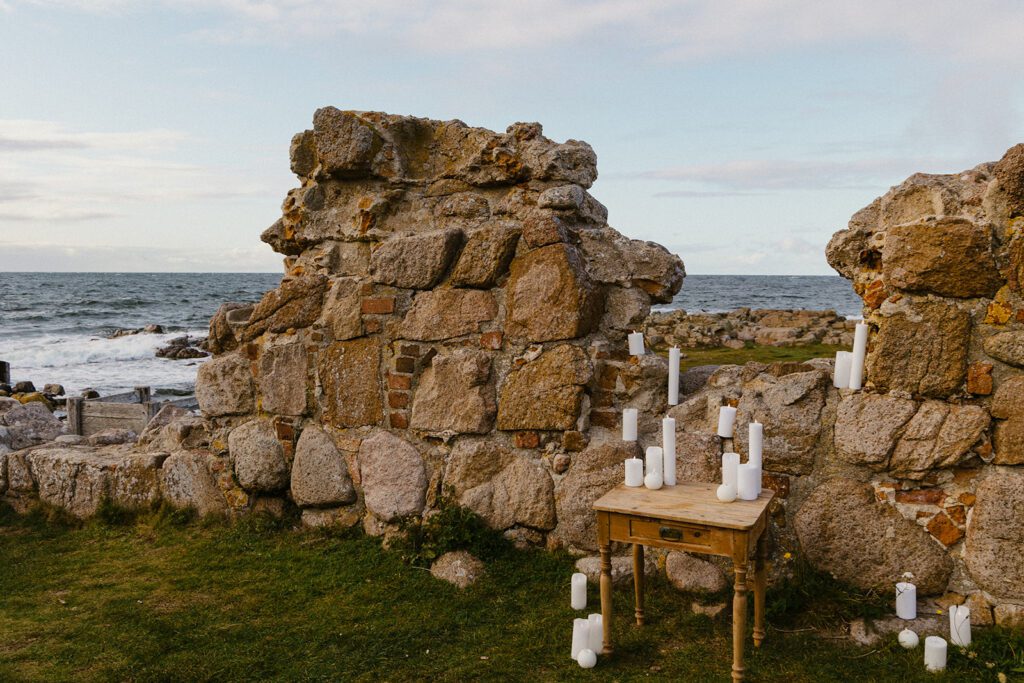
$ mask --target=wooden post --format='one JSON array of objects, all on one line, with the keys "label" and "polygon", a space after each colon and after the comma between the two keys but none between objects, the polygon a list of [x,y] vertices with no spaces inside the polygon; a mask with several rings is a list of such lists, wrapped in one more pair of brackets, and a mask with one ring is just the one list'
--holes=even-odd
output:
[{"label": "wooden post", "polygon": [[0,384],[11,384],[10,368],[10,364],[5,361],[0,361]]},{"label": "wooden post", "polygon": [[644,546],[639,543],[633,543],[633,565],[635,597],[635,618],[638,626],[644,625],[644,588],[645,578]]},{"label": "wooden post", "polygon": [[69,397],[66,399],[67,421],[68,430],[71,434],[82,435],[82,411],[84,400],[82,397]]},{"label": "wooden post", "polygon": [[144,404],[150,402],[151,398],[151,388],[148,386],[136,386],[134,389],[138,403]]}]

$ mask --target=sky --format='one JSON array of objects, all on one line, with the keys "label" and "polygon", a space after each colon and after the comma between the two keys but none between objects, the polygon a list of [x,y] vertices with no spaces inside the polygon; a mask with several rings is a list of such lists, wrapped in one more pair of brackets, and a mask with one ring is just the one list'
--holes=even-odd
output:
[{"label": "sky", "polygon": [[952,173],[998,157],[1024,138],[1024,4],[1015,0],[823,2],[819,0],[389,0],[338,2],[317,0],[0,0],[0,271],[281,271],[281,259],[258,236],[277,219],[285,192],[298,183],[287,168],[291,135],[310,126],[314,109],[325,105],[464,121],[500,131],[515,121],[540,121],[548,138],[587,140],[597,151],[600,177],[590,191],[609,208],[609,223],[630,237],[658,241],[682,257],[689,273],[832,274],[823,256],[827,240],[859,209],[914,172]]}]

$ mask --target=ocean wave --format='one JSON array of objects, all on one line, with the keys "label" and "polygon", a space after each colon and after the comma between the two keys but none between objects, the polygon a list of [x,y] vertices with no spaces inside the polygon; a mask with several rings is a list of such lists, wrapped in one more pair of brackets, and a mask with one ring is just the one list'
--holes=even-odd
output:
[{"label": "ocean wave", "polygon": [[[124,362],[154,358],[156,350],[172,339],[182,336],[181,332],[160,334],[138,334],[109,339],[88,335],[47,335],[19,341],[5,340],[0,345],[0,359],[7,361],[14,367],[55,368],[70,367],[94,363]],[[192,331],[190,335],[203,336],[206,331]]]}]

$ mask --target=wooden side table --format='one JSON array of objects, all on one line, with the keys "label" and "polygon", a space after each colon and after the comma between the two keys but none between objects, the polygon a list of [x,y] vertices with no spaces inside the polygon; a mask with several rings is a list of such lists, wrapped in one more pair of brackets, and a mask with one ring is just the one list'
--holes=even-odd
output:
[{"label": "wooden side table", "polygon": [[603,646],[605,653],[612,653],[612,586],[610,544],[615,541],[633,544],[636,623],[643,626],[644,545],[695,553],[721,555],[732,558],[734,570],[733,626],[733,654],[732,679],[740,682],[744,677],[743,659],[747,608],[747,574],[750,561],[755,558],[753,643],[759,647],[765,638],[765,598],[767,542],[767,510],[775,492],[765,489],[757,500],[722,503],[716,497],[717,485],[700,483],[681,483],[656,490],[619,485],[595,502],[601,560],[600,594],[603,623]]}]

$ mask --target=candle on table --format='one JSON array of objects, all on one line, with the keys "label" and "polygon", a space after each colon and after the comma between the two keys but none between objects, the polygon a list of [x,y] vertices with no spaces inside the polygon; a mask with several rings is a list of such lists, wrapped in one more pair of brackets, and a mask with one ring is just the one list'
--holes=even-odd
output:
[{"label": "candle on table", "polygon": [[757,491],[760,495],[762,488],[762,484],[760,475],[763,468],[763,424],[756,421],[749,423],[748,432],[748,463],[757,467],[758,473]]},{"label": "candle on table", "polygon": [[716,495],[719,501],[724,502],[734,502],[737,496],[737,491],[735,486],[731,484],[721,484],[716,491]]},{"label": "candle on table", "polygon": [[601,654],[603,646],[603,622],[601,613],[593,613],[588,616],[589,628],[589,636],[587,648],[591,650],[596,654]]},{"label": "candle on table", "polygon": [[753,500],[757,499],[759,492],[760,468],[748,463],[738,465],[737,476],[737,493],[740,500]]},{"label": "candle on table", "polygon": [[896,585],[896,613],[899,618],[906,620],[912,620],[916,618],[916,586],[908,582],[898,582]]},{"label": "candle on table", "polygon": [[644,484],[647,489],[653,490],[657,490],[661,488],[663,484],[663,478],[661,473],[657,471],[651,471],[644,477]]},{"label": "candle on table", "polygon": [[585,574],[581,573],[573,573],[571,579],[571,608],[577,610],[585,609],[587,602],[587,579]]},{"label": "candle on table", "polygon": [[737,409],[730,406],[722,406],[720,409],[717,433],[718,437],[728,438],[732,438],[733,434],[733,430]]},{"label": "candle on table", "polygon": [[738,469],[740,457],[739,454],[729,452],[722,455],[722,483],[737,488],[738,482]]},{"label": "candle on table", "polygon": [[643,485],[644,481],[644,462],[639,458],[630,458],[625,460],[625,485],[631,487],[639,487]]},{"label": "candle on table", "polygon": [[850,387],[850,382],[852,358],[852,353],[848,351],[838,351],[836,354],[833,375],[833,386],[841,389]]},{"label": "candle on table", "polygon": [[646,450],[646,473],[656,472],[663,477],[664,460],[663,449],[657,446],[649,446]]},{"label": "candle on table", "polygon": [[663,456],[663,480],[665,485],[672,486],[676,485],[676,422],[674,418],[667,417],[662,420]]},{"label": "candle on table", "polygon": [[622,418],[623,440],[628,442],[637,440],[637,429],[638,411],[634,408],[625,408],[622,412]]},{"label": "candle on table", "polygon": [[571,649],[571,656],[573,660],[576,660],[580,652],[587,647],[589,640],[589,623],[588,619],[582,618],[574,618],[573,625]]},{"label": "candle on table", "polygon": [[645,353],[644,337],[642,332],[633,332],[628,335],[628,342],[629,354],[635,356],[644,355]]},{"label": "candle on table", "polygon": [[851,363],[849,388],[857,390],[861,389],[865,362],[868,331],[868,325],[865,323],[857,323],[855,331]]},{"label": "candle on table", "polygon": [[970,647],[972,640],[971,634],[970,613],[970,609],[964,605],[954,605],[949,608],[950,628],[950,642],[961,647]]},{"label": "candle on table", "polygon": [[925,639],[924,652],[924,663],[927,670],[931,672],[936,672],[945,670],[946,666],[947,652],[947,643],[943,638],[936,636],[929,636]]},{"label": "candle on table", "polygon": [[679,401],[679,388],[680,366],[681,353],[679,347],[673,347],[669,349],[668,405],[678,405]]}]

